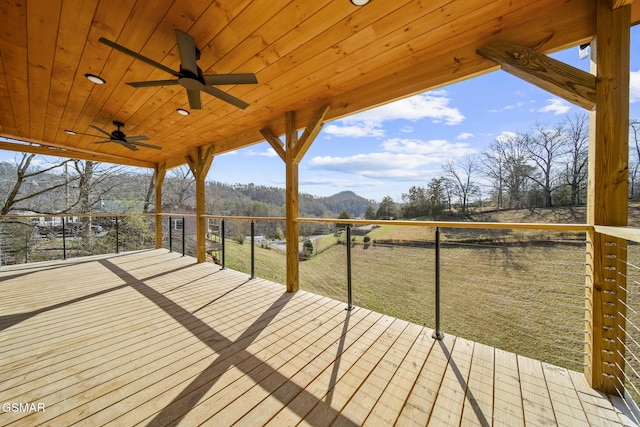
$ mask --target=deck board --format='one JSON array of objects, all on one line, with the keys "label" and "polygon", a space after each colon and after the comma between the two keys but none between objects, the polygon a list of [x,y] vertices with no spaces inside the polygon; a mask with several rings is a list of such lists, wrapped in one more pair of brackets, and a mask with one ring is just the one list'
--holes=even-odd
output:
[{"label": "deck board", "polygon": [[361,308],[346,312],[344,303],[303,291],[287,295],[284,286],[210,264],[196,264],[194,260],[162,249],[1,268],[0,289],[4,299],[0,311],[0,401],[45,403],[46,412],[30,413],[0,412],[0,425],[185,425],[308,425],[312,426],[399,425],[525,426],[544,425],[633,425],[632,421],[615,407],[609,398],[589,388],[583,375],[447,334],[442,341],[432,339],[433,330]]}]

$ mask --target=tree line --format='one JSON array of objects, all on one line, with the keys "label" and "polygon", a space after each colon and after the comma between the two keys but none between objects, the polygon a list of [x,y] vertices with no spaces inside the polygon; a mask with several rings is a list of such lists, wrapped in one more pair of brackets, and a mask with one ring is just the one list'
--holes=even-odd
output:
[{"label": "tree line", "polygon": [[[525,131],[504,134],[494,140],[484,153],[444,162],[440,174],[423,185],[415,185],[402,195],[400,204],[387,195],[380,203],[365,199],[351,192],[344,192],[326,198],[301,193],[299,199],[301,216],[320,217],[335,217],[344,210],[350,217],[381,218],[437,217],[454,214],[464,216],[479,205],[499,209],[581,205],[585,203],[587,181],[588,135],[588,115],[577,114],[551,124],[537,123]],[[88,161],[43,158],[30,153],[17,153],[14,162],[0,162],[0,214],[4,215],[19,209],[43,214],[60,213],[95,213],[104,208],[105,201],[118,199],[119,204],[110,206],[111,213],[148,212],[153,209],[153,174],[148,171]],[[251,184],[230,184],[208,181],[205,188],[208,213],[247,216],[285,216],[285,192],[282,188]],[[168,172],[163,185],[163,211],[187,212],[195,206],[195,181],[187,167],[177,167]],[[640,121],[631,119],[629,146],[629,197],[635,201],[640,197]]]},{"label": "tree line", "polygon": [[[586,201],[588,170],[589,127],[587,114],[575,114],[553,124],[537,123],[525,131],[505,134],[495,139],[484,153],[444,162],[440,175],[432,179],[424,186],[412,186],[407,193],[402,193],[402,203],[395,203],[390,196],[384,197],[377,209],[368,209],[365,215],[368,219],[402,217],[406,218],[425,217],[438,218],[444,214],[466,216],[472,208],[480,206],[496,209],[520,209],[524,208],[583,205]],[[629,157],[629,199],[634,200],[640,199],[640,120],[630,120]]]}]

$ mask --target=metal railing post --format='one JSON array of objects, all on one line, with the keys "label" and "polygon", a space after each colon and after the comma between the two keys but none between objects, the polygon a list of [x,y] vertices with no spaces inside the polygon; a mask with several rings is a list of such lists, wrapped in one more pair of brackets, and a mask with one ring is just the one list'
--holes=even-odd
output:
[{"label": "metal railing post", "polygon": [[173,217],[169,216],[169,251],[172,252],[172,218]]},{"label": "metal railing post", "polygon": [[251,222],[251,279],[255,278],[255,247],[254,243],[255,237],[255,225],[253,219]]},{"label": "metal railing post", "polygon": [[437,226],[435,233],[435,330],[432,336],[433,338],[438,340],[442,340],[444,336],[440,329],[440,231]]},{"label": "metal railing post", "polygon": [[348,311],[353,311],[352,298],[352,281],[351,258],[351,228],[349,223],[346,228],[347,262],[347,283],[348,301],[348,305],[346,309]]},{"label": "metal railing post", "polygon": [[221,268],[225,270],[225,223],[224,219],[221,219],[221,226],[220,230],[221,236],[220,235],[221,243]]},{"label": "metal railing post", "polygon": [[63,247],[63,260],[66,260],[66,223],[64,218],[63,216],[62,221]]},{"label": "metal railing post", "polygon": [[119,241],[119,221],[118,216],[115,217],[116,241],[116,254],[119,254],[119,250],[120,246]]},{"label": "metal railing post", "polygon": [[184,258],[185,254],[185,217],[182,217],[182,255]]}]

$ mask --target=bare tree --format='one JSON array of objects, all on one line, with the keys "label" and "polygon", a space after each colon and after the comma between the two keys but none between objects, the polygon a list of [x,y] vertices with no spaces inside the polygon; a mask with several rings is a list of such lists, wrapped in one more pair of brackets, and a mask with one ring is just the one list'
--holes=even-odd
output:
[{"label": "bare tree", "polygon": [[589,133],[588,116],[585,114],[576,114],[567,118],[563,124],[567,147],[567,155],[564,176],[564,183],[570,187],[570,204],[573,206],[580,204],[580,195],[582,191],[586,186],[588,171],[588,151]]},{"label": "bare tree", "polygon": [[529,135],[520,133],[504,135],[498,138],[492,143],[483,160],[483,171],[485,175],[491,182],[494,189],[497,193],[498,207],[504,207],[504,192],[508,197],[508,207],[518,209],[522,207],[528,179],[531,174],[532,166],[528,164],[529,160],[525,142]]},{"label": "bare tree", "polygon": [[523,134],[523,141],[528,152],[528,157],[534,166],[531,170],[529,178],[537,184],[541,188],[544,198],[544,203],[545,207],[553,207],[552,195],[554,190],[562,184],[557,166],[559,159],[567,153],[565,133],[563,124],[559,123],[551,127],[536,122],[535,129],[537,134]]},{"label": "bare tree", "polygon": [[186,165],[172,169],[169,173],[163,184],[163,199],[174,206],[193,205],[194,203],[195,189],[195,179]]},{"label": "bare tree", "polygon": [[482,173],[489,181],[494,194],[496,206],[497,209],[502,209],[504,206],[504,192],[503,194],[505,178],[505,162],[506,162],[504,154],[494,142],[489,150],[484,153],[484,157],[482,161]]},{"label": "bare tree", "polygon": [[443,168],[445,176],[450,183],[454,195],[458,197],[462,215],[467,215],[469,201],[472,196],[478,193],[479,187],[476,182],[476,177],[479,173],[479,159],[475,156],[466,156],[456,162],[450,159],[444,163]]},{"label": "bare tree", "polygon": [[640,121],[631,118],[629,126],[630,127],[629,142],[629,198],[634,199],[638,197],[638,191],[637,186],[640,173]]},{"label": "bare tree", "polygon": [[[58,162],[47,164],[45,167],[39,168],[32,167],[32,163],[36,156],[35,154],[22,153],[16,157],[15,168],[5,168],[6,175],[5,180],[7,184],[2,187],[8,191],[4,195],[4,199],[0,214],[5,215],[9,213],[12,209],[19,209],[28,210],[40,213],[52,213],[50,212],[44,212],[38,207],[28,204],[27,202],[36,198],[41,195],[66,185],[68,181],[60,179],[39,180],[39,178],[65,165],[69,160],[62,160]],[[28,182],[32,184],[30,190],[26,190],[24,184]]]}]

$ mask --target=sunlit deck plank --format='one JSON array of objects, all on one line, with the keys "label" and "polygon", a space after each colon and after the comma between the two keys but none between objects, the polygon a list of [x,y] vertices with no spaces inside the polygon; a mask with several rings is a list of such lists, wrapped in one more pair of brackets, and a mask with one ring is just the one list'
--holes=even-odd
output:
[{"label": "sunlit deck plank", "polygon": [[556,420],[558,425],[563,425],[588,424],[588,419],[581,407],[577,392],[573,389],[570,377],[568,371],[564,368],[550,365],[546,363],[541,363],[552,403]]},{"label": "sunlit deck plank", "polygon": [[422,328],[416,325],[411,325],[408,329],[412,330],[416,337],[412,344],[408,349],[402,361],[395,374],[390,380],[384,391],[376,403],[368,417],[365,421],[364,425],[369,426],[390,425],[394,424],[406,402],[415,382],[418,377],[427,358],[435,342],[431,337],[432,331],[426,328]]},{"label": "sunlit deck plank", "polygon": [[[624,425],[618,412],[613,407],[603,403],[608,401],[605,395],[590,388],[586,379],[581,373],[569,371],[569,375],[573,385],[573,388],[576,392],[586,416],[591,425],[599,425],[616,427]],[[627,425],[633,425],[632,422]]]},{"label": "sunlit deck plank", "polygon": [[0,425],[46,424],[129,425],[263,425],[426,425],[562,425],[581,424],[621,426],[633,424],[602,395],[590,389],[582,375],[447,334],[442,342],[432,339],[432,330],[360,308],[345,312],[345,303],[301,291],[292,295],[284,292],[284,286],[208,264],[195,264],[193,259],[159,250],[0,269],[0,290],[13,301],[0,307],[0,402],[44,402],[46,413],[0,413]]},{"label": "sunlit deck plank", "polygon": [[480,426],[486,426],[490,425],[493,418],[494,380],[494,351],[491,347],[478,343],[474,343],[472,361],[468,384],[466,397],[462,415],[461,427],[482,425]]},{"label": "sunlit deck plank", "polygon": [[554,414],[554,408],[543,370],[542,364],[538,361],[519,356],[517,358],[520,375],[520,385],[522,394],[524,417],[528,425],[551,426],[556,425],[556,420]]},{"label": "sunlit deck plank", "polygon": [[442,349],[450,354],[449,361],[446,372],[437,395],[437,398],[429,420],[429,425],[435,426],[442,425],[451,425],[459,423],[464,406],[472,359],[473,349],[473,342],[461,338],[457,338],[452,349]]},{"label": "sunlit deck plank", "polygon": [[494,397],[494,425],[509,427],[524,426],[523,398],[521,393],[520,378],[517,361],[517,356],[499,349],[495,349]]},{"label": "sunlit deck plank", "polygon": [[443,350],[452,347],[455,341],[455,337],[445,334],[444,340],[435,342],[426,360],[419,376],[416,380],[404,406],[401,411],[397,421],[397,425],[426,425],[430,416],[449,362],[450,353]]}]

